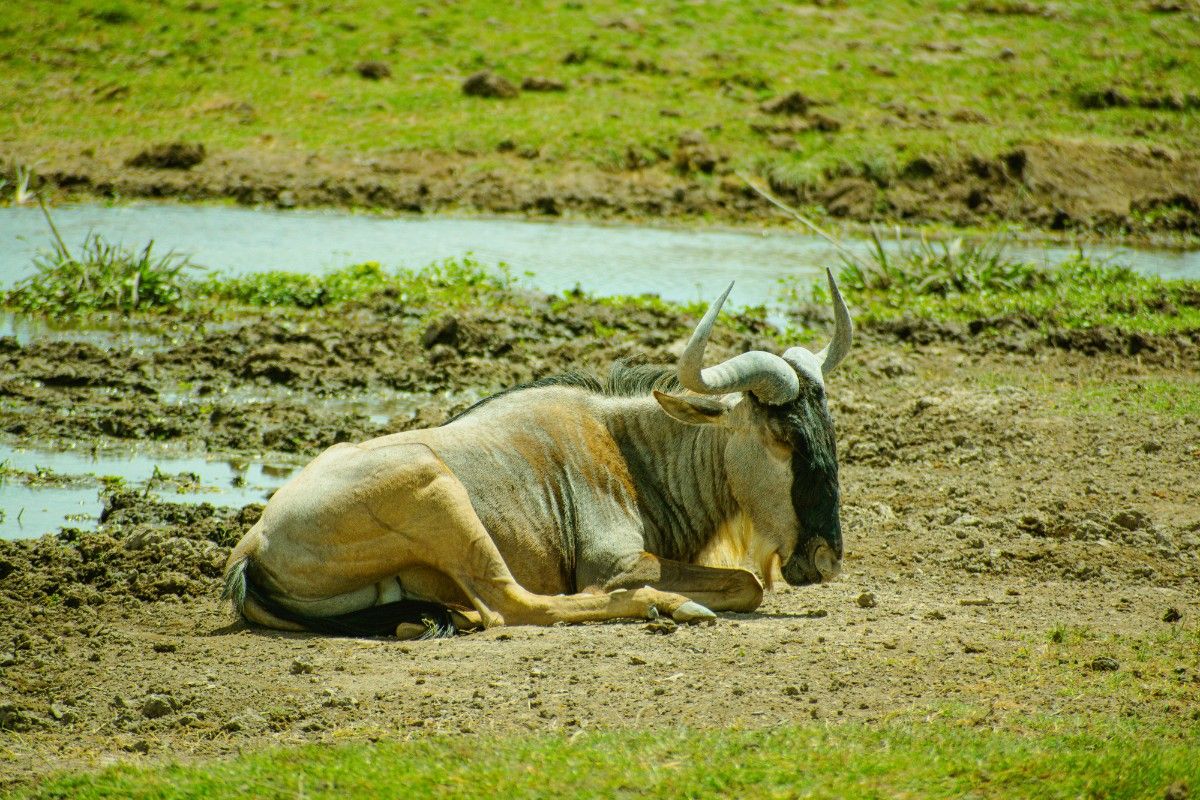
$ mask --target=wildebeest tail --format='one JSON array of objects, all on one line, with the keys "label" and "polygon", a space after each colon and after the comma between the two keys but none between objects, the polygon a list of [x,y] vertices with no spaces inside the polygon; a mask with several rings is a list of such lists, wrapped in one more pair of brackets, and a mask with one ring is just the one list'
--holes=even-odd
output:
[{"label": "wildebeest tail", "polygon": [[393,636],[398,625],[405,623],[423,625],[427,630],[419,639],[451,637],[457,633],[449,608],[437,603],[412,599],[404,599],[328,617],[306,615],[284,606],[261,590],[246,573],[249,557],[234,562],[226,571],[223,598],[231,600],[237,612],[242,615],[245,603],[248,599],[268,613],[280,619],[298,624],[313,632],[342,636]]}]

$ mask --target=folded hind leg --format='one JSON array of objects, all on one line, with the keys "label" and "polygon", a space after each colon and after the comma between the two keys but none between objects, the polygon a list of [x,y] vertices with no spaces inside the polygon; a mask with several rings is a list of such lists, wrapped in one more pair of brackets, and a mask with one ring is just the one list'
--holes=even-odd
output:
[{"label": "folded hind leg", "polygon": [[603,594],[590,593],[552,596],[533,594],[516,582],[497,547],[473,509],[466,490],[449,469],[430,485],[424,499],[435,504],[428,510],[435,514],[440,536],[423,560],[453,580],[473,605],[485,627],[500,625],[544,625],[625,618],[647,618],[659,613],[670,615],[679,622],[714,618],[711,611],[681,595],[646,587]]}]

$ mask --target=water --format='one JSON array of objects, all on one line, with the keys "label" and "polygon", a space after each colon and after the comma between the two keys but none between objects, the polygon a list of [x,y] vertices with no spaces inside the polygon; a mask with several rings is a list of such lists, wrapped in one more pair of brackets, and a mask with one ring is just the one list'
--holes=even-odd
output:
[{"label": "water", "polygon": [[[146,452],[95,453],[19,448],[0,443],[0,464],[11,470],[50,476],[45,484],[28,485],[13,475],[0,481],[0,540],[36,537],[64,526],[95,529],[101,508],[101,478],[121,478],[127,487],[140,489],[149,485],[151,495],[174,502],[206,502],[219,506],[238,507],[255,502],[263,502],[298,469],[298,464],[209,458],[202,455]],[[173,476],[188,472],[196,478],[182,485],[170,480],[152,480],[157,476]]]},{"label": "water", "polygon": [[[80,243],[91,230],[107,239],[140,248],[153,239],[156,251],[188,253],[195,262],[231,275],[270,270],[316,273],[373,259],[387,266],[422,267],[435,260],[470,255],[485,264],[509,263],[519,273],[529,271],[531,286],[555,293],[576,286],[600,294],[654,293],[674,301],[710,300],[736,278],[733,304],[769,303],[781,280],[810,283],[826,266],[840,263],[834,248],[818,237],[777,229],[758,233],[663,229],[633,226],[447,217],[391,217],[330,211],[305,211],[140,203],[120,206],[87,205],[63,206],[52,213],[68,245]],[[0,207],[0,286],[29,273],[32,256],[50,243],[45,221],[36,207]],[[1088,253],[1114,258],[1140,271],[1171,277],[1200,277],[1200,251],[1175,251],[1089,248]],[[1070,247],[1013,246],[1012,253],[1039,261],[1056,261],[1075,251]],[[866,243],[851,241],[849,247],[865,252]]]}]

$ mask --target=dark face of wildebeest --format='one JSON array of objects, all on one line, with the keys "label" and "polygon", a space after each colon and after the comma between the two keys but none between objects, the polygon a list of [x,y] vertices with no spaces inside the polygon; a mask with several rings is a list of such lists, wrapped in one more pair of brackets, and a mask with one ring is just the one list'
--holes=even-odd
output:
[{"label": "dark face of wildebeest", "polygon": [[800,395],[792,403],[770,409],[770,417],[785,433],[791,449],[791,505],[797,521],[797,540],[792,554],[782,565],[782,576],[791,585],[804,585],[831,579],[838,573],[843,552],[841,532],[838,475],[834,427],[822,386],[815,384],[805,385],[803,379]]}]

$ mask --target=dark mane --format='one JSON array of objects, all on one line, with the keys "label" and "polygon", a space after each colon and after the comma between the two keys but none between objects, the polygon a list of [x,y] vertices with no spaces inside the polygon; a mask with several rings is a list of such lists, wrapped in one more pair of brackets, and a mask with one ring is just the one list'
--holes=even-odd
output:
[{"label": "dark mane", "polygon": [[478,401],[468,408],[447,420],[443,425],[459,420],[492,401],[510,394],[524,390],[558,386],[578,388],[594,394],[613,397],[636,397],[648,395],[654,390],[673,392],[681,389],[674,365],[656,365],[640,363],[636,358],[619,358],[612,366],[606,379],[602,381],[592,375],[578,371],[573,371],[545,377],[504,390]]}]

